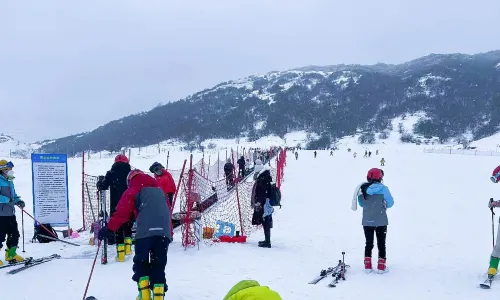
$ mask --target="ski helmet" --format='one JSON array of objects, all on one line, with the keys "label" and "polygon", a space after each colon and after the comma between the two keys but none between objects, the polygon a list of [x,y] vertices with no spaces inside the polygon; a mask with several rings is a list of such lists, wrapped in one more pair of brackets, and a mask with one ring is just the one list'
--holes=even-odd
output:
[{"label": "ski helmet", "polygon": [[376,181],[380,181],[383,179],[384,175],[384,174],[383,170],[377,168],[373,168],[369,170],[367,176],[367,181],[370,182]]},{"label": "ski helmet", "polygon": [[162,164],[158,162],[153,163],[150,167],[149,170],[151,173],[155,173],[160,170],[164,168]]},{"label": "ski helmet", "polygon": [[127,186],[131,185],[130,184],[130,181],[136,176],[140,174],[144,174],[141,170],[137,169],[133,169],[135,170],[130,171],[128,175],[127,176]]},{"label": "ski helmet", "polygon": [[493,183],[498,183],[498,182],[500,179],[500,166],[497,166],[493,171],[492,176],[490,178]]},{"label": "ski helmet", "polygon": [[129,159],[124,154],[120,154],[116,156],[114,162],[116,163],[118,162],[129,163]]}]

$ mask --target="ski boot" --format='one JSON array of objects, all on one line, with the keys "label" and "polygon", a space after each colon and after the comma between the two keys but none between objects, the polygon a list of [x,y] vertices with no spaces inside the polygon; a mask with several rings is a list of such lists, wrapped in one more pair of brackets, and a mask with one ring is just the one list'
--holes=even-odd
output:
[{"label": "ski boot", "polygon": [[126,256],[131,255],[132,238],[130,237],[128,237],[124,239],[125,245],[125,254]]},{"label": "ski boot", "polygon": [[0,266],[3,266],[3,263],[1,259],[0,262]]},{"label": "ski boot", "polygon": [[258,247],[265,248],[271,248],[271,244],[272,243],[265,241],[261,243],[259,241],[258,246]]},{"label": "ski boot", "polygon": [[388,270],[386,266],[386,259],[380,258],[379,257],[378,262],[377,269],[379,274],[382,274],[387,272]]},{"label": "ski boot", "polygon": [[367,273],[371,273],[372,271],[372,261],[371,257],[365,257],[364,260],[365,272]]},{"label": "ski boot", "polygon": [[165,293],[165,289],[163,284],[155,284],[153,288],[153,300],[164,300]]},{"label": "ski boot", "polygon": [[490,261],[490,265],[488,269],[488,276],[491,277],[495,276],[497,273],[499,263],[500,259],[496,257],[491,256]]},{"label": "ski boot", "polygon": [[124,244],[120,244],[118,245],[117,246],[117,252],[116,261],[120,262],[124,262],[125,260],[125,246]]},{"label": "ski boot", "polygon": [[151,294],[149,277],[147,276],[140,278],[138,284],[139,295],[137,296],[136,300],[151,300]]},{"label": "ski boot", "polygon": [[17,254],[16,253],[17,247],[14,246],[5,250],[6,251],[5,256],[5,260],[8,262],[19,262],[23,261],[23,258]]}]

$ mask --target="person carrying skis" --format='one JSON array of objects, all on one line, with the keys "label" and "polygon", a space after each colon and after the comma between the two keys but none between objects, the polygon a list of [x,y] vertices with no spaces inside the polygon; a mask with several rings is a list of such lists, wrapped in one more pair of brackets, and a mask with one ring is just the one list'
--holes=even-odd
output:
[{"label": "person carrying skis", "polygon": [[245,164],[246,164],[244,156],[242,156],[238,159],[237,163],[239,168],[239,171],[238,176],[243,178],[244,176],[245,178]]},{"label": "person carrying skis", "polygon": [[384,174],[383,170],[377,168],[373,168],[368,171],[367,178],[367,182],[360,185],[357,199],[360,207],[363,207],[363,215],[362,222],[365,238],[365,254],[364,263],[366,272],[372,272],[372,250],[374,246],[374,236],[376,234],[378,251],[378,264],[377,268],[379,273],[383,273],[387,271],[386,266],[386,239],[388,220],[386,210],[394,205],[394,200],[387,186],[382,184]]},{"label": "person carrying skis", "polygon": [[155,179],[139,170],[132,170],[127,178],[128,187],[121,197],[114,213],[107,224],[99,232],[99,240],[103,240],[113,232],[118,231],[123,225],[129,221],[130,214],[134,215],[137,221],[134,262],[132,279],[137,282],[139,293],[137,300],[150,300],[152,291],[154,300],[163,300],[168,287],[166,283],[165,275],[168,247],[172,240],[171,231],[172,226],[171,219],[171,211],[165,194],[159,186]]},{"label": "person carrying skis", "polygon": [[[0,249],[1,249],[5,240],[6,242],[5,259],[7,263],[23,261],[23,258],[16,253],[19,241],[20,234],[19,233],[18,226],[15,214],[15,204],[24,209],[25,204],[16,193],[13,182],[14,176],[14,172],[13,170],[14,164],[5,160],[0,160]],[[0,259],[0,266],[4,264]]]},{"label": "person carrying skis", "polygon": [[[97,188],[102,191],[110,189],[110,216],[114,213],[121,197],[127,188],[127,176],[131,170],[131,167],[129,163],[129,159],[123,154],[120,154],[115,157],[114,163],[111,168],[106,174],[103,180],[97,182]],[[122,227],[116,231],[116,235],[109,239],[110,244],[116,244],[117,253],[116,260],[119,262],[125,262],[125,255],[131,255],[133,217],[131,217],[128,222],[124,223]]]},{"label": "person carrying skis", "polygon": [[[487,272],[489,277],[494,277],[497,272],[500,259],[500,222],[499,224],[496,240],[493,250],[490,257],[490,262],[489,267]],[[491,178],[490,178],[493,183],[498,183],[500,179],[500,166],[497,166],[493,171]],[[500,207],[500,200],[494,201],[489,200],[488,206],[492,211],[494,207],[495,208]]]},{"label": "person carrying skis", "polygon": [[172,209],[174,195],[176,191],[176,187],[175,182],[170,172],[165,169],[161,163],[156,162],[151,165],[149,169],[151,173],[153,173],[156,180],[161,188],[164,192],[168,199],[170,208]]}]

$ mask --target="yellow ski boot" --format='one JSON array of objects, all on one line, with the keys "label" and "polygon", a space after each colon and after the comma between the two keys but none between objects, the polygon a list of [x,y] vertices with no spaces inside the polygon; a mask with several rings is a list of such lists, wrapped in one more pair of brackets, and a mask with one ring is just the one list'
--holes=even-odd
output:
[{"label": "yellow ski boot", "polygon": [[149,278],[148,276],[144,276],[146,277],[142,277],[139,279],[138,286],[139,294],[136,300],[151,300],[151,294]]},{"label": "yellow ski boot", "polygon": [[0,266],[3,266],[3,263],[0,259]]},{"label": "yellow ski boot", "polygon": [[164,300],[165,293],[164,289],[164,285],[162,284],[155,284],[153,288],[153,300]]},{"label": "yellow ski boot", "polygon": [[495,276],[497,272],[498,267],[500,259],[496,257],[491,256],[490,259],[490,265],[488,269],[488,276],[491,277]]},{"label": "yellow ski boot", "polygon": [[125,254],[126,256],[131,255],[132,238],[128,237],[124,239],[125,243]]},{"label": "yellow ski boot", "polygon": [[4,250],[6,251],[5,256],[5,260],[8,262],[19,262],[23,261],[23,258],[16,253],[17,247],[11,247],[11,248]]},{"label": "yellow ski boot", "polygon": [[120,262],[124,262],[125,260],[125,246],[124,244],[120,244],[118,245],[117,246],[117,252],[116,261]]}]

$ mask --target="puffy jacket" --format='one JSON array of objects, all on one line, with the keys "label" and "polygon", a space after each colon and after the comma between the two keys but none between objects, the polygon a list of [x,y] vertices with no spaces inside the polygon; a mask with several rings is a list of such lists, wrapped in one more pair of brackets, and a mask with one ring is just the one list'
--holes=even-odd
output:
[{"label": "puffy jacket", "polygon": [[172,228],[170,208],[167,202],[167,197],[158,185],[155,179],[146,174],[138,174],[131,179],[128,189],[123,194],[118,204],[115,212],[111,217],[108,224],[108,228],[112,231],[116,231],[125,223],[129,221],[132,212],[137,220],[136,239],[152,236],[165,236],[172,242]]},{"label": "puffy jacket", "polygon": [[117,162],[112,165],[111,170],[106,173],[104,181],[102,184],[102,189],[110,189],[110,213],[113,214],[123,193],[124,193],[127,188],[127,177],[131,169],[130,164],[122,162]]},{"label": "puffy jacket", "polygon": [[8,179],[2,175],[0,175],[0,216],[11,216],[15,215],[15,204],[21,200],[16,193],[15,190],[13,181]]},{"label": "puffy jacket", "polygon": [[257,281],[251,280],[243,280],[236,284],[228,293],[222,300],[283,300],[278,293],[272,290],[267,286],[261,286]]},{"label": "puffy jacket", "polygon": [[234,165],[231,163],[229,162],[224,165],[224,172],[226,176],[232,174],[234,170]]},{"label": "puffy jacket", "polygon": [[245,167],[246,162],[245,161],[244,157],[241,157],[237,162],[240,169],[244,169]]},{"label": "puffy jacket", "polygon": [[167,170],[163,169],[162,171],[162,175],[161,176],[155,175],[157,174],[154,175],[157,182],[160,187],[167,196],[170,193],[175,193],[176,189],[175,182],[172,176]]},{"label": "puffy jacket", "polygon": [[366,183],[361,186],[361,193],[358,197],[358,202],[361,207],[363,207],[363,213],[362,226],[388,226],[387,208],[391,208],[394,204],[393,198],[388,188],[381,183],[376,182],[374,183]]}]

